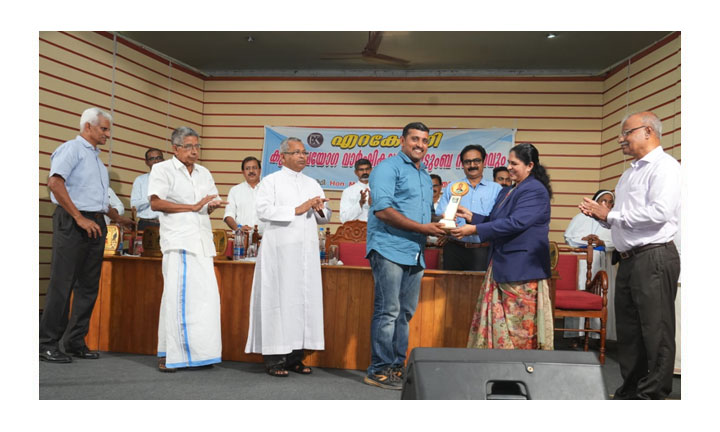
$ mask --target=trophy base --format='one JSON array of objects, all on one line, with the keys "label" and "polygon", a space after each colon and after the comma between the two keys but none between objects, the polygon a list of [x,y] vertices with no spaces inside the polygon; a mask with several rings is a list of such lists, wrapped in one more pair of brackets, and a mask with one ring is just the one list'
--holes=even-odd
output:
[{"label": "trophy base", "polygon": [[439,221],[441,222],[439,223],[443,224],[443,229],[453,229],[457,228],[455,221],[446,219],[443,219]]}]

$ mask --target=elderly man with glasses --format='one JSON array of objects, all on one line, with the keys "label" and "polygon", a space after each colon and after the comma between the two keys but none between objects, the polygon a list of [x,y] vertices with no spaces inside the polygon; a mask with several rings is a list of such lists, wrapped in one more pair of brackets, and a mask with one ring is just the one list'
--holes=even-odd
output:
[{"label": "elderly man with glasses", "polygon": [[[148,183],[150,174],[148,172],[137,177],[133,183],[131,195],[131,206],[136,208],[138,220],[138,230],[143,230],[148,226],[159,226],[159,213],[154,211],[150,207],[149,197],[147,193],[148,189]],[[145,153],[145,163],[150,171],[153,165],[164,160],[163,153],[160,149],[150,148]]]},{"label": "elderly man with glasses", "polygon": [[290,136],[280,144],[283,165],[281,169],[263,178],[258,186],[256,201],[257,216],[265,228],[255,267],[250,304],[249,328],[245,353],[262,353],[267,373],[274,377],[287,377],[290,371],[302,374],[310,374],[313,369],[303,364],[304,350],[324,350],[324,336],[322,288],[318,233],[317,225],[330,222],[331,212],[326,205],[327,200],[317,181],[301,172],[305,168],[308,154],[301,140]]},{"label": "elderly man with glasses", "polygon": [[173,131],[171,138],[174,154],[172,159],[155,164],[150,174],[148,190],[152,210],[160,212],[160,244],[163,255],[162,267],[164,286],[161,302],[158,335],[158,368],[163,372],[173,372],[179,368],[206,366],[221,362],[220,297],[212,259],[216,255],[209,216],[214,210],[227,204],[218,198],[218,192],[211,174],[206,168],[196,163],[200,148],[198,135],[192,128],[180,127]]},{"label": "elderly man with glasses", "polygon": [[665,399],[671,391],[675,356],[675,311],[674,306],[680,270],[680,260],[674,241],[679,229],[681,201],[681,174],[680,165],[675,158],[665,152],[661,145],[662,122],[651,111],[628,115],[622,122],[618,142],[623,154],[631,157],[630,168],[623,173],[615,190],[615,203],[612,209],[585,197],[579,207],[584,214],[598,220],[603,227],[609,228],[616,250],[612,261],[619,259],[615,285],[615,307],[617,334],[618,357],[623,383],[614,393],[614,399]]},{"label": "elderly man with glasses", "polygon": [[[460,156],[464,172],[466,177],[447,186],[440,200],[436,211],[438,215],[442,215],[445,211],[449,202],[456,184],[463,182],[469,186],[468,192],[460,199],[460,205],[478,214],[489,215],[502,188],[500,184],[483,179],[484,161],[487,151],[480,145],[471,144],[462,149]],[[443,270],[460,270],[483,271],[487,270],[489,246],[477,235],[464,237],[460,240],[448,237],[443,247]],[[466,224],[464,218],[458,218],[457,223],[458,227]]]}]

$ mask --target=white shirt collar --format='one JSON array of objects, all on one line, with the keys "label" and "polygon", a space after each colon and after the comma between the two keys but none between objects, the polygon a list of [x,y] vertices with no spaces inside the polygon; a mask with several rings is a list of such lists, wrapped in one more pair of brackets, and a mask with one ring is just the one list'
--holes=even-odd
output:
[{"label": "white shirt collar", "polygon": [[631,162],[631,166],[634,168],[638,166],[642,163],[643,164],[649,164],[658,160],[662,157],[664,150],[662,146],[658,146],[652,150],[642,158],[638,160]]}]

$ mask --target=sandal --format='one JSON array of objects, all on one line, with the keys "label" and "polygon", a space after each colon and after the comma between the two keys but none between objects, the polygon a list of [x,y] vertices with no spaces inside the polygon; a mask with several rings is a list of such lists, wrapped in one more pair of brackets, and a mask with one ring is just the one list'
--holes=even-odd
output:
[{"label": "sandal", "polygon": [[176,372],[177,369],[173,368],[170,368],[166,367],[166,359],[165,357],[161,357],[159,358],[158,359],[158,367],[159,371],[167,373],[172,373]]},{"label": "sandal", "polygon": [[312,369],[308,366],[304,365],[302,362],[299,362],[294,365],[289,367],[288,369],[296,373],[303,374],[310,374],[312,373]]},{"label": "sandal", "polygon": [[266,371],[270,376],[277,377],[287,377],[289,374],[287,370],[281,365],[274,365],[274,366],[267,368],[266,367]]}]

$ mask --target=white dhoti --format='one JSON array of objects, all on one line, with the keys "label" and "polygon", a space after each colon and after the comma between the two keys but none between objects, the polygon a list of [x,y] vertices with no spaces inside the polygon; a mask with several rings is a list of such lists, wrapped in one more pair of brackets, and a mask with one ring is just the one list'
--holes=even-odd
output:
[{"label": "white dhoti", "polygon": [[166,367],[173,368],[200,366],[221,362],[221,338],[220,301],[217,281],[214,271],[212,256],[199,256],[184,250],[171,250],[163,253],[162,269],[164,281],[164,287],[161,301],[158,334],[158,357],[166,357]]}]

